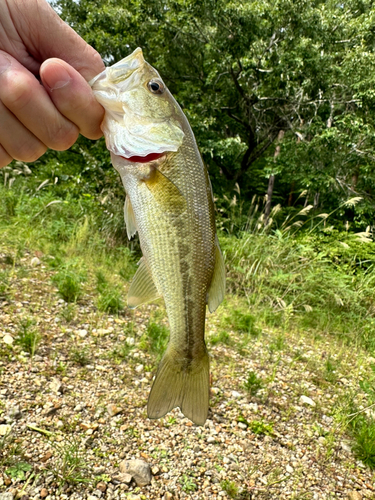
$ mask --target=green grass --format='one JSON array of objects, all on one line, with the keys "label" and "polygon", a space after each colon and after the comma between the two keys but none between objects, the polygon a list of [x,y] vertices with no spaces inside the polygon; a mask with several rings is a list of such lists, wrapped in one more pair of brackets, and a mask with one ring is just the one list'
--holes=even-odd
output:
[{"label": "green grass", "polygon": [[251,371],[248,374],[247,379],[244,385],[245,388],[251,396],[255,396],[258,392],[259,390],[263,388],[264,384],[263,380],[255,373],[255,372]]},{"label": "green grass", "polygon": [[20,345],[23,350],[29,353],[32,358],[35,354],[42,337],[35,327],[35,321],[31,319],[27,318],[23,318],[19,323],[17,334],[15,339],[16,343]]},{"label": "green grass", "polygon": [[154,321],[150,321],[147,327],[146,331],[142,336],[140,342],[140,347],[145,350],[155,355],[157,359],[160,359],[166,347],[168,341],[169,335],[169,331],[165,326]]}]

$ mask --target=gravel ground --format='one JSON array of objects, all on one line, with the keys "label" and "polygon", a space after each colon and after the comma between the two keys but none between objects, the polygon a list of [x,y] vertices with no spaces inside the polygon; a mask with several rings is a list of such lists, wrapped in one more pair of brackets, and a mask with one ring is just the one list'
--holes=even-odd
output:
[{"label": "gravel ground", "polygon": [[[86,295],[81,303],[69,307],[59,297],[50,279],[52,272],[42,265],[31,267],[29,255],[22,263],[22,272],[15,270],[12,280],[12,298],[0,303],[0,465],[0,500],[21,498],[74,499],[226,499],[350,499],[375,498],[374,475],[352,454],[350,438],[341,431],[339,416],[346,397],[352,393],[359,409],[366,406],[365,395],[359,391],[358,381],[365,376],[372,359],[336,343],[331,339],[315,340],[301,334],[265,331],[244,347],[238,334],[230,332],[231,346],[220,343],[210,346],[212,378],[211,410],[205,427],[196,427],[176,409],[161,420],[153,421],[146,418],[146,403],[156,363],[155,357],[138,346],[150,316],[163,309],[160,304],[142,307],[134,312],[126,311],[117,317],[98,312],[91,297]],[[24,317],[33,318],[42,337],[36,353],[32,359],[16,341],[20,320]],[[140,486],[124,470],[124,461],[139,458],[151,467],[152,477],[150,485]],[[263,382],[254,396],[243,387],[249,373],[254,371]],[[207,325],[208,340],[216,334],[220,326],[220,313],[208,316]],[[335,368],[327,372],[328,356]],[[237,300],[232,297],[227,308]]]}]

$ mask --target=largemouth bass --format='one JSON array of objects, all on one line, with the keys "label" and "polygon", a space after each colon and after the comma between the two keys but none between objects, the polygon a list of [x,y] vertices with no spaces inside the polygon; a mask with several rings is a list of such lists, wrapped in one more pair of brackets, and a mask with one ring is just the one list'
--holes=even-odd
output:
[{"label": "largemouth bass", "polygon": [[138,231],[143,256],[129,289],[128,306],[135,307],[160,297],[164,297],[170,328],[170,339],[154,379],[147,406],[149,418],[159,418],[178,406],[184,415],[200,426],[206,422],[209,405],[209,358],[204,339],[206,304],[212,313],[223,299],[225,286],[225,268],[215,229],[213,198],[208,173],[203,163],[191,128],[183,112],[165,85],[157,71],[144,60],[141,48],[137,48],[132,54],[105,70],[90,82],[96,97],[106,110],[102,127],[113,165],[119,173],[127,194],[124,209],[127,232],[129,239]]}]

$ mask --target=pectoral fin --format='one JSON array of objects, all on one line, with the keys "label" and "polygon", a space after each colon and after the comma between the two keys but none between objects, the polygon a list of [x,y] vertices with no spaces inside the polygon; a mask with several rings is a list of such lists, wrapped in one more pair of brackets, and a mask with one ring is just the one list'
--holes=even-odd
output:
[{"label": "pectoral fin", "polygon": [[126,196],[124,207],[124,215],[126,227],[127,235],[129,240],[136,234],[137,230],[135,220],[134,212],[130,201],[129,196]]},{"label": "pectoral fin", "polygon": [[131,308],[135,308],[140,305],[149,302],[158,298],[161,296],[158,291],[148,268],[145,263],[143,258],[142,258],[132,281],[128,294],[128,306]]},{"label": "pectoral fin", "polygon": [[148,178],[144,180],[145,184],[152,194],[157,202],[165,212],[171,212],[178,215],[186,209],[186,200],[176,185],[162,173],[157,168],[153,169]]},{"label": "pectoral fin", "polygon": [[207,300],[208,308],[211,313],[215,311],[222,301],[224,297],[225,291],[225,265],[222,253],[219,244],[218,240],[216,235],[215,252],[215,262],[214,271],[211,283],[208,291],[208,295]]}]

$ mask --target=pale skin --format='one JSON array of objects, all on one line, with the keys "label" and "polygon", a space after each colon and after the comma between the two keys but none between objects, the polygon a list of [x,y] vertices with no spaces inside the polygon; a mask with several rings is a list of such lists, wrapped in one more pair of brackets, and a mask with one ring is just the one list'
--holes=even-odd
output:
[{"label": "pale skin", "polygon": [[72,29],[62,21],[45,0],[0,0],[0,168],[6,166],[14,159],[26,162],[33,162],[43,155],[48,148],[56,150],[66,150],[74,144],[80,134],[90,139],[98,139],[102,134],[100,127],[104,112],[103,108],[97,103],[87,82],[105,68],[100,55],[90,46]]}]

